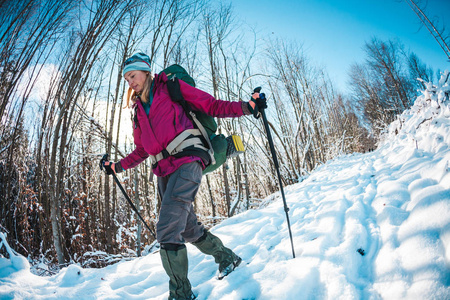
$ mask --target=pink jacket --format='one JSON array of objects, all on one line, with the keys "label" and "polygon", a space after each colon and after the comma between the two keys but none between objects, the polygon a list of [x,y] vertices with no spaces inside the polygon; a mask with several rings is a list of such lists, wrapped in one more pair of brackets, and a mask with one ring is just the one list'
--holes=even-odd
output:
[{"label": "pink jacket", "polygon": [[[179,134],[185,130],[193,128],[192,122],[188,118],[180,105],[172,101],[169,95],[166,83],[168,79],[164,72],[160,75],[155,74],[154,81],[153,98],[148,117],[139,99],[135,104],[138,124],[133,124],[133,128],[134,142],[136,146],[135,150],[120,161],[121,166],[125,170],[136,166],[143,161],[150,155],[155,155],[159,153]],[[239,117],[243,115],[242,102],[230,102],[216,99],[207,93],[202,91],[187,84],[180,80],[180,89],[185,99],[194,111],[202,111],[211,116],[220,118],[229,117]],[[195,161],[201,161],[200,157],[191,156],[176,158],[171,156],[158,162],[157,167],[152,170],[156,176],[166,176],[172,173],[176,170],[183,164]]]}]

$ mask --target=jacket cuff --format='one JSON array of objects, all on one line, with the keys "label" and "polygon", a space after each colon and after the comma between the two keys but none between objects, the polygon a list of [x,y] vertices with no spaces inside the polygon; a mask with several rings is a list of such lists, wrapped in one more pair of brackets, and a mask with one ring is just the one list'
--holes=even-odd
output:
[{"label": "jacket cuff", "polygon": [[249,103],[244,101],[243,101],[241,105],[242,106],[242,110],[244,115],[251,115],[252,113],[249,108]]},{"label": "jacket cuff", "polygon": [[122,166],[120,161],[118,162],[116,162],[114,168],[115,166],[115,171],[116,173],[120,173],[124,171],[124,170]]}]

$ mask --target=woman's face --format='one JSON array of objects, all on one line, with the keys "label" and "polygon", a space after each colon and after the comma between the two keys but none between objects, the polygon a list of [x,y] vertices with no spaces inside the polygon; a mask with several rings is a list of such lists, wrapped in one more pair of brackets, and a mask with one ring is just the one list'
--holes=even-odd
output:
[{"label": "woman's face", "polygon": [[142,91],[144,87],[145,82],[149,74],[150,73],[142,71],[136,70],[135,71],[131,71],[127,72],[124,76],[125,79],[133,90],[138,93]]}]

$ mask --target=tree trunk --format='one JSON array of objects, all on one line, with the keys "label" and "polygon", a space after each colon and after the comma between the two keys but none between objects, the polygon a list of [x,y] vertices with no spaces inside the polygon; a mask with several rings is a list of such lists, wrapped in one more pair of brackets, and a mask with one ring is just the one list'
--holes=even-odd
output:
[{"label": "tree trunk", "polygon": [[212,210],[213,224],[216,224],[216,206],[214,200],[212,191],[210,183],[209,177],[210,176],[206,175],[208,191],[209,193],[210,199]]},{"label": "tree trunk", "polygon": [[[138,212],[140,213],[140,208],[139,187],[139,183],[138,168],[134,168],[134,175],[135,195],[135,205]],[[140,257],[141,255],[141,241],[142,223],[138,218],[140,217],[136,216],[137,226],[138,224],[137,235],[137,240],[136,244],[137,250],[137,256]]]}]

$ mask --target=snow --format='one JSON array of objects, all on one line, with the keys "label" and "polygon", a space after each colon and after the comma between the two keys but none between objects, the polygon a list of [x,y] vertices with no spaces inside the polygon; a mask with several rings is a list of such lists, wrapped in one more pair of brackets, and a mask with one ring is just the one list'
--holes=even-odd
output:
[{"label": "snow", "polygon": [[[279,193],[267,197],[274,200],[267,207],[242,213],[224,221],[210,230],[244,259],[242,265],[222,281],[215,279],[217,268],[212,257],[206,256],[191,245],[187,245],[190,263],[189,275],[194,291],[200,299],[444,299],[450,299],[450,106],[448,98],[449,84],[442,80],[437,86],[429,85],[410,110],[403,113],[390,127],[381,146],[375,151],[365,154],[351,154],[334,159],[316,169],[305,181],[285,188],[296,254],[293,260],[283,205]],[[99,269],[83,269],[76,265],[70,265],[51,277],[40,277],[32,274],[26,259],[16,254],[3,242],[9,257],[0,257],[0,299],[168,299],[168,279],[161,265],[159,254],[152,254]],[[0,233],[0,240],[5,241],[4,235]]]}]

